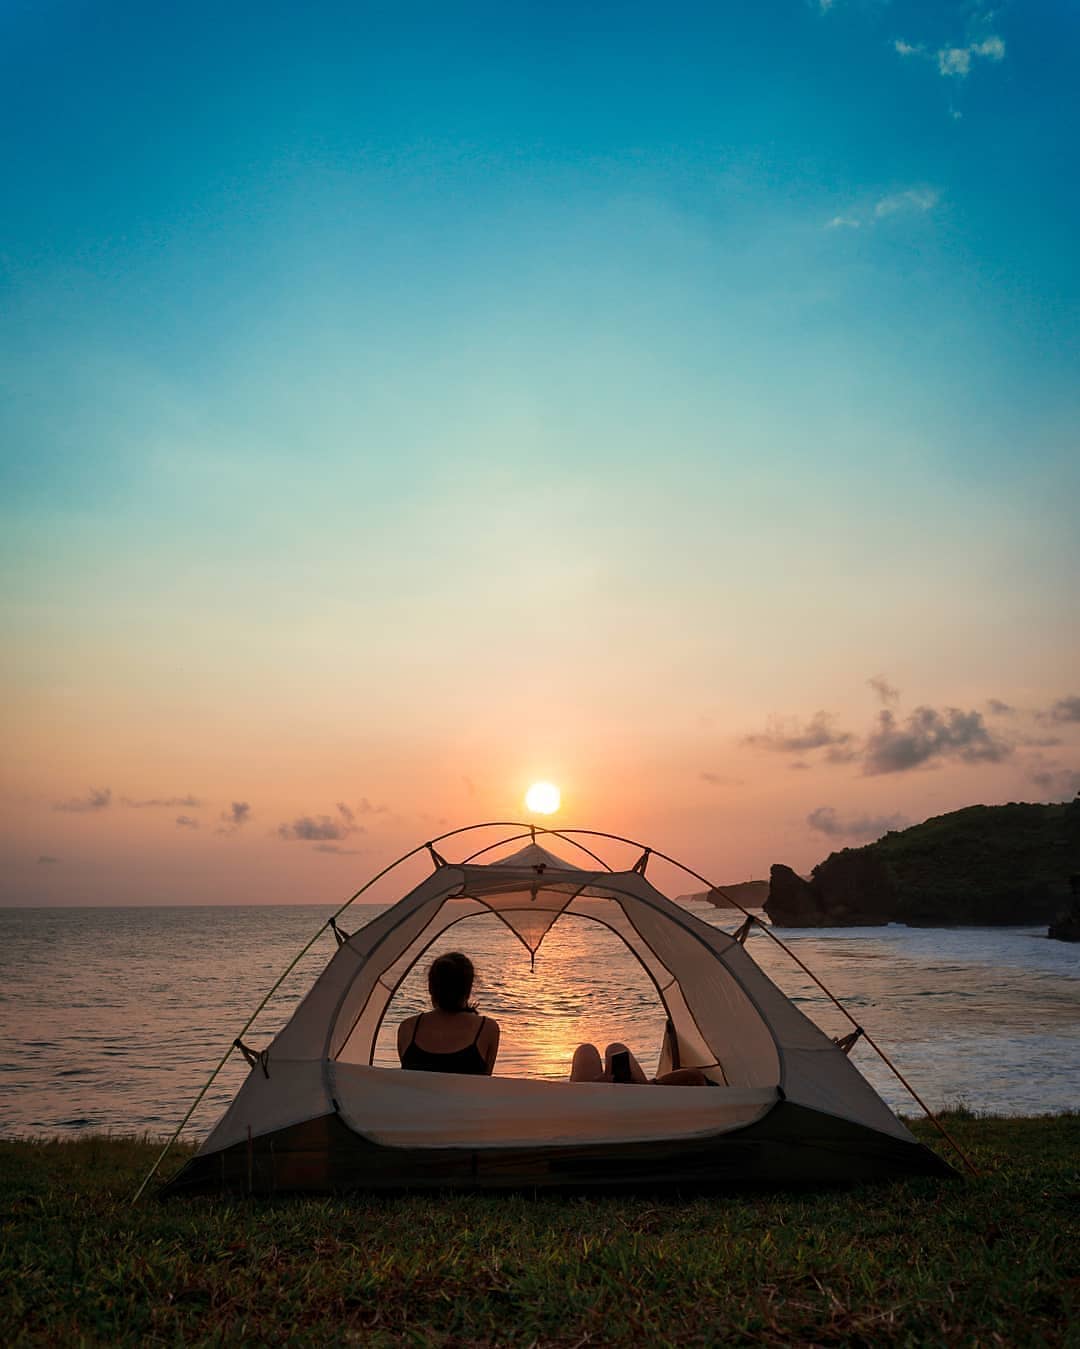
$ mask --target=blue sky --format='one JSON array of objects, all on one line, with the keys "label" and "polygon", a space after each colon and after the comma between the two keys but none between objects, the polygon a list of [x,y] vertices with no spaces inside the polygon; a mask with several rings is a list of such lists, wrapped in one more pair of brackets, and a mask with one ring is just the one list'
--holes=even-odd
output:
[{"label": "blue sky", "polygon": [[[5,679],[20,743],[9,776],[13,858],[94,846],[107,877],[123,875],[130,835],[54,843],[51,803],[104,783],[150,796],[255,794],[239,780],[271,734],[298,743],[256,774],[277,814],[316,807],[289,795],[348,775],[333,749],[345,733],[357,795],[398,797],[403,836],[416,790],[392,765],[427,762],[422,809],[458,818],[462,773],[516,799],[519,776],[569,774],[592,811],[628,810],[612,779],[663,783],[662,824],[690,850],[709,847],[708,812],[744,810],[746,847],[716,859],[725,872],[821,853],[808,815],[862,798],[865,782],[765,773],[753,800],[719,800],[702,773],[746,783],[745,739],[771,717],[868,716],[865,680],[884,671],[914,708],[1016,703],[1032,723],[987,779],[947,756],[881,788],[880,817],[1031,793],[1033,773],[1062,784],[1079,767],[1074,745],[1036,746],[1038,717],[1076,689],[1077,464],[1077,10],[1064,4],[775,3],[718,5],[295,5],[159,7],[56,3],[6,6],[0,88],[7,204],[0,226],[0,424],[8,594],[3,627],[17,654]],[[628,738],[649,743],[642,761],[623,762]]]}]

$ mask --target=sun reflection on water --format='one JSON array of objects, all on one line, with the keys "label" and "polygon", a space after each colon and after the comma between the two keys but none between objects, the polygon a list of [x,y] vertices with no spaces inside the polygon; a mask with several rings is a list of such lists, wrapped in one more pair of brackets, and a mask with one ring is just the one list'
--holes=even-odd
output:
[{"label": "sun reflection on water", "polygon": [[584,1040],[596,1043],[600,1049],[616,1038],[628,1044],[649,1073],[655,1070],[666,1016],[648,974],[628,955],[622,940],[598,923],[568,915],[559,919],[544,938],[531,971],[529,951],[501,920],[487,915],[465,921],[441,936],[403,982],[389,1006],[376,1046],[376,1066],[396,1066],[396,1027],[402,1019],[430,1006],[425,978],[431,961],[443,951],[462,950],[473,960],[477,973],[474,1000],[480,1011],[498,1018],[502,1030],[496,1075],[566,1078],[575,1047]]}]

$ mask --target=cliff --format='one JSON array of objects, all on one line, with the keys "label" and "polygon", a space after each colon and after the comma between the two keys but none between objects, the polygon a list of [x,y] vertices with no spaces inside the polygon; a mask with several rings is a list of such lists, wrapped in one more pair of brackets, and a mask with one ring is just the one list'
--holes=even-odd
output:
[{"label": "cliff", "polygon": [[740,905],[746,909],[762,909],[767,899],[770,887],[769,882],[764,880],[752,880],[721,886],[720,891],[715,890],[678,896],[678,902],[701,901],[709,901],[717,907],[727,909],[737,909]]},{"label": "cliff", "polygon": [[833,853],[815,867],[808,882],[784,866],[773,866],[765,912],[773,922],[783,926],[869,925],[899,922],[915,926],[1035,924],[1051,922],[1067,904],[1069,875],[1080,870],[1080,798],[1070,804],[1048,805],[1017,803],[993,807],[975,806],[934,818],[902,831],[890,832],[874,843]]}]

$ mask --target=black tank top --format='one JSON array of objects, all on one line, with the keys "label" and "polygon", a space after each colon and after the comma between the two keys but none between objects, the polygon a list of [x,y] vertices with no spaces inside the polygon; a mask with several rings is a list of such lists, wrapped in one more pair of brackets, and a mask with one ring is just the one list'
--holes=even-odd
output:
[{"label": "black tank top", "polygon": [[474,1041],[464,1048],[456,1051],[439,1053],[426,1050],[416,1044],[416,1036],[422,1017],[422,1013],[415,1021],[412,1038],[401,1058],[402,1069],[459,1074],[484,1075],[488,1072],[487,1064],[478,1047],[477,1043],[487,1019],[482,1017]]}]

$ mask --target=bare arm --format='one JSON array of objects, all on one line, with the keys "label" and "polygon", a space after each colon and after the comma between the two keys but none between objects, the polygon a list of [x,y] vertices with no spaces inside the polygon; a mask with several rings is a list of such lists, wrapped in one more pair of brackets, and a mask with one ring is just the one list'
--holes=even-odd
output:
[{"label": "bare arm", "polygon": [[487,1066],[487,1074],[492,1075],[498,1053],[500,1038],[500,1025],[494,1020],[488,1017],[480,1038],[479,1048]]},{"label": "bare arm", "polygon": [[399,1025],[397,1032],[397,1048],[399,1057],[401,1061],[412,1039],[418,1017],[414,1016],[408,1018]]}]

